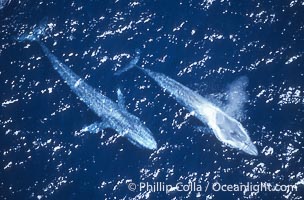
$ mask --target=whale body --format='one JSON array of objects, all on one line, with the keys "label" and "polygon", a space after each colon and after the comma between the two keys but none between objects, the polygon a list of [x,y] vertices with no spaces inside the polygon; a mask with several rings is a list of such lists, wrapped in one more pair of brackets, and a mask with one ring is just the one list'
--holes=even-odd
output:
[{"label": "whale body", "polygon": [[[156,72],[137,66],[138,56],[137,54],[135,63],[133,59],[129,64],[127,69],[131,69],[130,64],[137,68],[141,70],[155,81],[161,87],[170,94],[182,105],[194,116],[207,125],[211,128],[215,136],[219,140],[224,144],[230,147],[238,149],[242,151],[251,155],[258,155],[257,149],[251,140],[246,130],[239,121],[230,116],[218,107],[200,95],[196,92],[176,81],[169,77],[161,73]],[[118,75],[126,71],[126,68],[122,68],[121,71],[116,72]]]},{"label": "whale body", "polygon": [[59,60],[39,39],[39,35],[44,33],[44,23],[42,25],[33,30],[30,34],[24,34],[17,38],[16,39],[20,41],[30,41],[37,42],[41,47],[45,55],[49,60],[54,68],[65,82],[80,99],[83,102],[103,120],[100,122],[96,122],[82,129],[82,131],[88,131],[94,133],[96,133],[105,128],[111,128],[117,131],[121,135],[125,137],[136,146],[151,149],[157,149],[157,144],[150,130],[141,122],[139,118],[127,111],[124,107],[122,94],[120,90],[117,91],[118,97],[118,104],[113,101],[89,85],[81,78],[71,70],[68,66],[61,62]]}]

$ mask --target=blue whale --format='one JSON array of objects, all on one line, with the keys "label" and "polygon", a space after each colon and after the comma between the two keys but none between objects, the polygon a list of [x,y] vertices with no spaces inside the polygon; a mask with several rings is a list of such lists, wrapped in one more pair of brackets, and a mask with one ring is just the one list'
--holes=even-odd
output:
[{"label": "blue whale", "polygon": [[[140,51],[137,49],[135,58],[124,68],[119,70],[114,74],[119,75],[134,67],[135,67],[141,70],[155,81],[161,87],[167,92],[169,93],[194,116],[207,125],[211,128],[216,138],[224,144],[230,147],[238,149],[248,154],[256,156],[258,155],[257,149],[251,140],[246,130],[240,122],[200,95],[196,92],[176,81],[163,74],[139,67],[137,63],[139,59]],[[240,78],[239,81],[246,81],[246,78]]]},{"label": "blue whale", "polygon": [[61,62],[59,60],[39,39],[40,35],[43,35],[46,27],[46,23],[43,23],[28,34],[24,34],[16,38],[19,41],[24,41],[37,42],[41,47],[45,55],[49,60],[54,68],[65,82],[80,99],[84,103],[102,119],[102,122],[97,122],[85,127],[80,131],[88,131],[92,133],[98,133],[101,129],[110,128],[116,130],[120,135],[126,137],[130,142],[139,147],[150,149],[152,150],[157,149],[157,144],[150,130],[141,122],[139,118],[128,112],[123,105],[123,97],[121,91],[118,89],[117,93],[118,97],[118,103],[116,103],[93,88],[89,85],[81,78],[71,70],[68,66]]}]

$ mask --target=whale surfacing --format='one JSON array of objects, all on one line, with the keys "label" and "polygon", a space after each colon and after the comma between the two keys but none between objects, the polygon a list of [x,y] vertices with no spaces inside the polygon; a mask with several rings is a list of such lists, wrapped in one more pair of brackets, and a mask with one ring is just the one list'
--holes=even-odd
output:
[{"label": "whale surfacing", "polygon": [[257,147],[252,143],[250,138],[246,130],[242,125],[242,124],[219,109],[213,105],[209,104],[203,103],[197,111],[198,112],[196,116],[199,118],[203,118],[202,120],[207,122],[208,126],[212,129],[216,137],[224,144],[233,148],[236,148],[249,154],[254,156],[258,155]]},{"label": "whale surfacing", "polygon": [[[246,130],[240,122],[203,97],[196,92],[176,81],[163,74],[139,67],[136,64],[138,60],[138,54],[136,57],[136,62],[131,61],[127,69],[123,68],[115,74],[120,74],[130,69],[131,69],[130,64],[134,64],[132,66],[137,68],[141,70],[151,78],[161,87],[167,92],[169,93],[182,105],[192,114],[202,122],[209,126],[212,130],[217,139],[227,146],[237,149],[254,156],[258,155],[257,149],[251,140]],[[229,109],[235,113],[238,105],[242,105],[239,101],[238,103],[233,105],[233,109]],[[240,83],[242,80],[247,81],[247,78],[240,78],[239,81]],[[244,83],[245,86],[248,83]]]}]

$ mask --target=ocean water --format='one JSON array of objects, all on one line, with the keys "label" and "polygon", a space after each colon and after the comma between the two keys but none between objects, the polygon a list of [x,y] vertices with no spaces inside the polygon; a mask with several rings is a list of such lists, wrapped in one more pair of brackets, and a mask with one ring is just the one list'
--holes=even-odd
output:
[{"label": "ocean water", "polygon": [[[303,90],[304,4],[300,1],[260,1],[241,2],[220,0],[198,1],[96,1],[23,1],[11,0],[0,10],[0,104],[0,138],[0,199],[200,199],[303,199],[304,190],[303,139],[304,103]],[[239,111],[239,120],[248,131],[259,152],[259,156],[251,156],[226,146],[216,139],[211,130],[194,117],[189,117],[188,112],[150,78],[137,69],[133,69],[118,77],[114,76],[114,72],[128,64],[135,54],[136,48],[141,50],[140,66],[166,75],[201,94],[221,108],[227,105],[226,92],[232,82],[242,76],[246,76],[249,81],[246,90],[249,99]],[[121,88],[125,98],[127,110],[141,119],[152,132],[158,144],[158,149],[154,151],[138,148],[111,129],[107,129],[97,134],[79,134],[80,129],[100,119],[74,94],[57,73],[36,43],[16,42],[16,36],[30,31],[47,17],[49,30],[41,40],[58,58],[93,87],[115,101],[117,88]],[[274,191],[263,190],[255,185],[269,183]],[[205,126],[203,133],[194,128],[201,125]],[[246,189],[237,189],[241,184],[251,186]],[[234,189],[227,191],[227,185],[232,185]]]}]

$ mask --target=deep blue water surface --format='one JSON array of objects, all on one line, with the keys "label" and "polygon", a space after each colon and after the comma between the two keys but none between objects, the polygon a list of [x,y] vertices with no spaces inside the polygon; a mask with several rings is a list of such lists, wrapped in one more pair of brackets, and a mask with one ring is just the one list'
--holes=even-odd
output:
[{"label": "deep blue water surface", "polygon": [[[252,1],[248,2],[223,0],[187,1],[99,1],[95,0],[87,1],[12,1],[0,11],[0,156],[0,199],[207,199],[303,199],[304,189],[303,141],[304,101],[303,75],[304,31],[304,4],[300,1]],[[241,121],[258,149],[259,155],[255,157],[223,145],[206,126],[205,135],[194,128],[203,124],[195,118],[187,116],[188,112],[150,78],[137,69],[133,69],[117,78],[113,73],[127,64],[134,56],[136,48],[141,50],[140,66],[166,75],[205,96],[221,108],[225,106],[225,92],[229,84],[241,76],[247,76],[249,80],[247,91],[249,99],[241,111],[242,115]],[[41,39],[56,56],[89,84],[115,101],[117,87],[122,88],[128,111],[141,119],[153,133],[159,148],[153,151],[138,148],[109,128],[97,134],[78,134],[81,128],[98,120],[97,116],[83,104],[64,82],[36,43],[17,43],[14,38],[23,33],[31,31],[44,17],[48,18],[48,30],[46,35]],[[228,184],[246,184],[297,185],[298,191],[214,191],[210,186],[215,183]],[[195,183],[203,187],[203,191],[151,191],[139,189],[139,182],[153,184],[158,182],[168,185]],[[131,182],[138,186],[133,192],[128,189]]]}]

